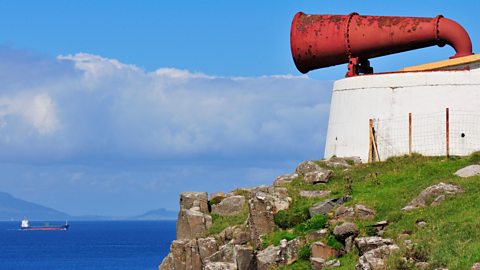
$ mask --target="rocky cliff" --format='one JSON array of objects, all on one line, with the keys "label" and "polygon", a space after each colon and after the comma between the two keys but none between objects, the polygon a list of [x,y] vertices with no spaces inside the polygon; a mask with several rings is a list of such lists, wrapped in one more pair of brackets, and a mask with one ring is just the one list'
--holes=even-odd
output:
[{"label": "rocky cliff", "polygon": [[[428,181],[419,179],[415,185],[410,181],[403,181],[391,176],[392,172],[399,174],[403,163],[407,175],[417,175],[423,166],[430,167],[432,162],[441,162],[434,159],[415,156],[411,158],[398,159],[397,163],[392,161],[367,165],[361,164],[354,158],[333,158],[329,160],[301,162],[293,173],[277,177],[270,186],[239,189],[220,196],[212,196],[209,201],[207,192],[187,192],[180,194],[180,207],[177,224],[177,240],[172,242],[170,252],[159,266],[159,270],[202,270],[227,269],[250,270],[287,269],[347,269],[368,270],[391,269],[446,269],[450,262],[440,261],[433,252],[425,251],[423,236],[436,233],[431,224],[436,218],[425,218],[425,211],[442,209],[442,205],[449,209],[449,204],[459,198],[463,198],[468,189],[463,187],[460,179],[479,180],[480,165],[471,165],[472,160],[478,163],[477,156],[452,161],[446,160],[440,175],[448,175],[441,182],[431,175]],[[461,261],[477,270],[479,257]],[[403,187],[404,193],[398,193]]]}]

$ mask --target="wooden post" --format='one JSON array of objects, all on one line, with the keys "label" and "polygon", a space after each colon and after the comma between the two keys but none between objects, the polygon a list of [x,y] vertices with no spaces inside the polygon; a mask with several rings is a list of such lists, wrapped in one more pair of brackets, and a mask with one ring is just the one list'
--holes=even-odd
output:
[{"label": "wooden post", "polygon": [[368,161],[370,164],[373,160],[373,150],[372,152],[373,146],[373,139],[372,141],[373,136],[372,132],[373,128],[373,119],[369,119],[369,146]]},{"label": "wooden post", "polygon": [[379,154],[375,137],[373,123],[373,119],[369,119],[369,136],[370,140],[369,155],[369,162],[380,161],[380,157]]},{"label": "wooden post", "polygon": [[446,154],[448,158],[450,155],[450,147],[449,130],[449,108],[446,108]]},{"label": "wooden post", "polygon": [[412,154],[412,113],[409,113],[409,156],[413,155]]}]

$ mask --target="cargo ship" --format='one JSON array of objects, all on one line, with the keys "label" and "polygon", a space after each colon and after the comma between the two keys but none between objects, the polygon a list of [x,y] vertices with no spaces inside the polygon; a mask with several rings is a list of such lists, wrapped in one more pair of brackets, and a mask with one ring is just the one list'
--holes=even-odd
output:
[{"label": "cargo ship", "polygon": [[29,221],[28,219],[23,219],[21,223],[21,230],[40,231],[53,231],[68,230],[69,226],[68,221],[66,221],[64,225],[58,226],[48,226],[50,225],[42,226],[30,226]]}]

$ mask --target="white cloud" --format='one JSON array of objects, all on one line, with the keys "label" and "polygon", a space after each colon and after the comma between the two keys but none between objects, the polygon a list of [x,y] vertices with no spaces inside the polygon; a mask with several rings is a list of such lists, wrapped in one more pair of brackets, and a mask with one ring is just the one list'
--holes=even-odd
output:
[{"label": "white cloud", "polygon": [[[11,134],[25,131],[25,125],[36,130],[36,134],[24,134],[13,143],[9,142],[12,150],[28,142],[37,146],[21,152],[24,157],[40,157],[47,160],[53,156],[42,151],[54,148],[56,158],[145,159],[211,158],[216,159],[243,159],[267,157],[281,159],[296,155],[321,157],[330,97],[330,83],[311,79],[306,76],[281,75],[254,77],[220,77],[171,68],[161,68],[152,72],[147,72],[133,65],[123,64],[117,60],[84,53],[60,56],[51,65],[60,65],[65,69],[69,69],[61,79],[55,80],[58,71],[46,75],[51,79],[41,81],[33,87],[11,88],[9,93],[15,92],[15,96],[0,96],[0,136],[7,137]],[[12,120],[21,121],[23,125],[16,124],[14,128],[6,128]],[[21,120],[11,118],[12,114],[20,116]],[[9,154],[3,154],[3,159],[8,159]],[[49,135],[49,139],[41,138]]]},{"label": "white cloud", "polygon": [[39,135],[46,135],[54,133],[59,128],[59,122],[55,110],[55,105],[50,97],[45,94],[35,94],[33,95],[21,95],[10,98],[0,98],[0,119],[1,127],[4,128],[9,124],[16,125],[15,121],[19,120],[16,116],[36,130]]},{"label": "white cloud", "polygon": [[227,191],[237,187],[271,183],[276,175],[292,171],[299,161],[322,157],[332,83],[310,79],[306,76],[282,75],[251,77],[224,77],[164,67],[151,72],[116,60],[83,53],[51,59],[0,47],[0,150],[0,168],[3,173],[0,189],[74,214],[98,213],[103,214],[139,213],[141,209],[164,207],[173,209],[178,207],[178,193],[185,190],[214,191]]}]

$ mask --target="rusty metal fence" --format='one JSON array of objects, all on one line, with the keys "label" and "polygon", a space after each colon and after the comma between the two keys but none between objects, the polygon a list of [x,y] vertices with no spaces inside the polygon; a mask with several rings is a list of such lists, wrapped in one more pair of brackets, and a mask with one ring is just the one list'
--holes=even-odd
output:
[{"label": "rusty metal fence", "polygon": [[370,148],[369,161],[384,160],[389,157],[396,156],[409,155],[413,153],[418,153],[426,156],[467,155],[480,150],[480,113],[457,110],[447,110],[428,114],[414,114],[410,113],[401,118],[377,119],[370,120]]}]

